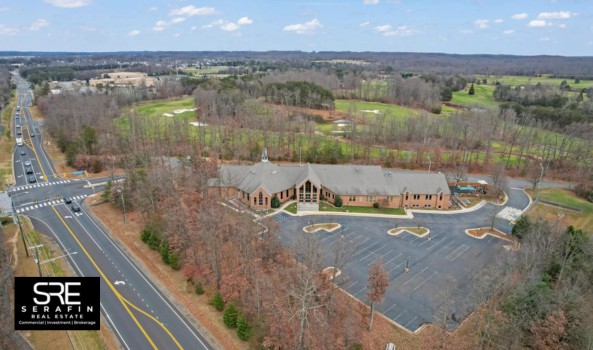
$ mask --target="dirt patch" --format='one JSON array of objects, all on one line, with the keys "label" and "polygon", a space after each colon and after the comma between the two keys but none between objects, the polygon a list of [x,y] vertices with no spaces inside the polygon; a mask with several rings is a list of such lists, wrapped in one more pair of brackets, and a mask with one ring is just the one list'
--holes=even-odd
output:
[{"label": "dirt patch", "polygon": [[337,120],[350,118],[351,117],[348,113],[332,110],[322,110],[312,109],[301,107],[286,106],[282,106],[271,104],[266,104],[269,106],[275,111],[284,111],[288,112],[292,114],[299,113],[306,115],[311,115],[320,117],[323,121],[327,122],[331,122]]},{"label": "dirt patch", "polygon": [[126,225],[122,224],[122,212],[115,209],[108,203],[99,204],[101,199],[98,195],[88,202],[91,206],[90,210],[110,232],[111,237],[118,241],[133,258],[138,261],[143,269],[159,287],[162,291],[177,303],[182,304],[200,324],[216,341],[224,349],[230,349],[245,350],[249,348],[248,343],[244,343],[236,336],[235,331],[226,327],[222,320],[222,313],[217,312],[212,306],[208,305],[209,295],[197,296],[185,279],[182,273],[178,271],[174,271],[168,266],[161,262],[160,253],[149,249],[140,239],[140,233],[144,225],[142,218],[137,212],[126,213],[127,218]]},{"label": "dirt patch", "polygon": [[495,229],[492,229],[488,227],[489,228],[482,228],[472,229],[466,230],[466,233],[472,237],[476,238],[481,239],[485,238],[488,235],[490,235],[503,240],[514,243],[516,242],[516,239],[512,236],[503,233]]}]

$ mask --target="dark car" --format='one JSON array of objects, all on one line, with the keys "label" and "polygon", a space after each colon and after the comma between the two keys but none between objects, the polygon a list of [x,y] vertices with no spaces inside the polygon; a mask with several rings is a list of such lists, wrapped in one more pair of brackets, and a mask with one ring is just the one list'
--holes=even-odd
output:
[{"label": "dark car", "polygon": [[25,156],[27,154],[25,150],[24,149],[20,149],[20,154],[21,156]]},{"label": "dark car", "polygon": [[64,201],[67,205],[68,204],[72,203],[72,199],[68,197],[64,197]]},{"label": "dark car", "polygon": [[34,173],[33,168],[29,166],[30,167],[25,167],[25,170],[26,174],[32,174]]},{"label": "dark car", "polygon": [[74,202],[71,206],[72,211],[75,212],[80,212],[81,210],[81,208],[75,203]]},{"label": "dark car", "polygon": [[29,183],[35,183],[36,181],[36,179],[34,175],[30,175],[28,179]]}]

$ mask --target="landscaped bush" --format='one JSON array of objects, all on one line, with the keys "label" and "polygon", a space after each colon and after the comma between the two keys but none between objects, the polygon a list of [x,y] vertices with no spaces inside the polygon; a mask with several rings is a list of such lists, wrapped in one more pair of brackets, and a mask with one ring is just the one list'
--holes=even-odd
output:
[{"label": "landscaped bush", "polygon": [[274,208],[279,208],[281,203],[276,195],[274,195],[271,200],[271,207]]},{"label": "landscaped bush", "polygon": [[373,202],[373,208],[374,208],[378,209],[379,207],[379,203],[375,202],[374,204]]},{"label": "landscaped bush", "polygon": [[338,207],[342,207],[343,203],[342,198],[341,200],[341,196],[337,195],[334,201],[334,206]]}]

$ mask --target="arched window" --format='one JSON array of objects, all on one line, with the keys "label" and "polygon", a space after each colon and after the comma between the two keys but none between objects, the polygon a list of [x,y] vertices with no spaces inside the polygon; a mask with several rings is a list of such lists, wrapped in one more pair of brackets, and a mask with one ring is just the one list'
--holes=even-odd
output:
[{"label": "arched window", "polygon": [[262,192],[259,192],[258,198],[259,202],[259,205],[263,205],[263,196]]}]

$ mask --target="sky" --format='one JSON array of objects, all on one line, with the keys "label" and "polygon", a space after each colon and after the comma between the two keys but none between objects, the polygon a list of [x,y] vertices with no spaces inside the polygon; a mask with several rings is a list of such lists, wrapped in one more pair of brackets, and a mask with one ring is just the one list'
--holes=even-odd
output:
[{"label": "sky", "polygon": [[194,0],[0,0],[0,51],[141,51],[194,51],[243,50],[262,51],[275,50],[336,51],[439,52],[465,54],[491,54],[593,56],[593,0],[212,0],[208,1]]}]

